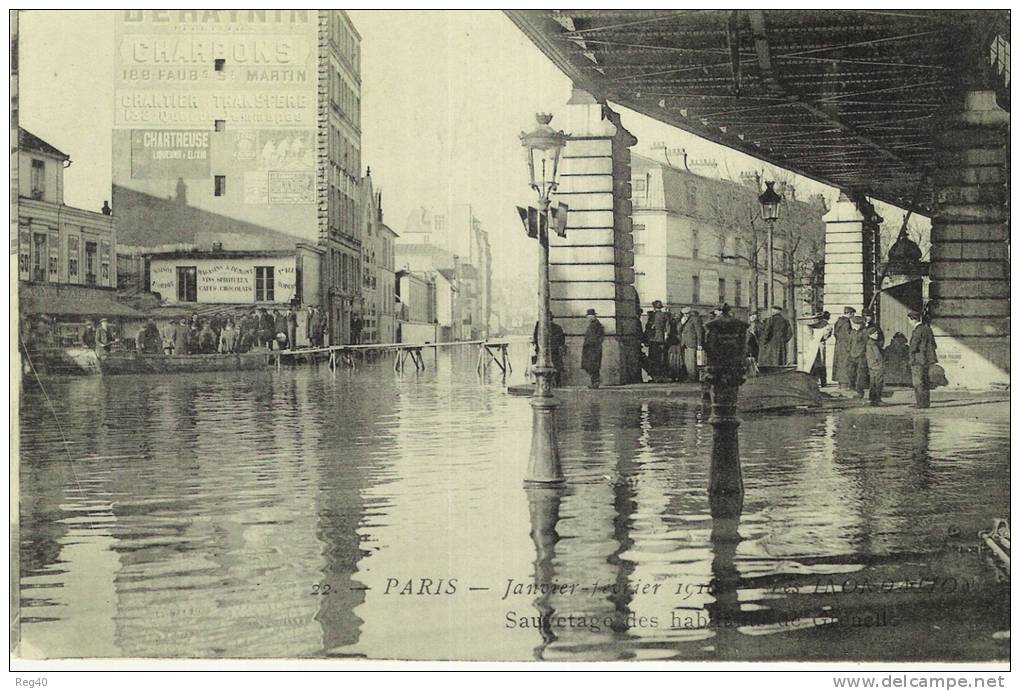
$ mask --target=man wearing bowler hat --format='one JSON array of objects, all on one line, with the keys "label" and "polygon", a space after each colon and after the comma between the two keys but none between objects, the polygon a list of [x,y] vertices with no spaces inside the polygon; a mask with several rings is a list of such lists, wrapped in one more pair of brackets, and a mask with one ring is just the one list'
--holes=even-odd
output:
[{"label": "man wearing bowler hat", "polygon": [[604,329],[597,318],[595,309],[589,308],[586,313],[588,324],[583,343],[582,352],[581,367],[589,374],[591,381],[589,388],[598,389],[600,384],[600,374],[602,355],[602,348],[604,337]]},{"label": "man wearing bowler hat", "polygon": [[839,382],[841,388],[852,389],[853,383],[849,377],[849,354],[852,330],[851,321],[856,313],[855,307],[845,306],[843,315],[838,318],[833,327],[833,334],[835,341],[833,360],[833,380]]},{"label": "man wearing bowler hat", "polygon": [[705,332],[703,324],[688,305],[680,309],[681,315],[677,328],[683,366],[684,380],[698,382],[698,352],[703,348]]},{"label": "man wearing bowler hat", "polygon": [[667,372],[667,340],[670,324],[669,315],[663,311],[663,303],[656,299],[653,303],[653,310],[650,314],[646,329],[648,336],[649,359],[652,377],[654,381],[660,382],[665,380]]}]

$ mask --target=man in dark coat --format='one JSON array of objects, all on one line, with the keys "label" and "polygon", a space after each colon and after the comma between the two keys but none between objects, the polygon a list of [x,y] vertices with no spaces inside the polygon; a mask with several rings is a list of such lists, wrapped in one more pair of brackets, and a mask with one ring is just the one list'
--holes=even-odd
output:
[{"label": "man in dark coat", "polygon": [[204,354],[211,354],[216,352],[219,340],[209,321],[204,321],[198,334],[199,346],[200,352]]},{"label": "man in dark coat", "polygon": [[258,343],[260,347],[264,347],[270,350],[272,342],[275,340],[275,330],[274,332],[275,322],[273,316],[264,308],[260,308],[258,331]]},{"label": "man in dark coat", "polygon": [[286,315],[288,348],[292,350],[297,348],[297,335],[298,315],[296,307],[292,304],[288,309]]},{"label": "man in dark coat", "polygon": [[749,328],[752,332],[756,343],[760,344],[762,341],[764,333],[764,325],[761,320],[757,310],[750,310],[748,317]]},{"label": "man in dark coat", "polygon": [[189,329],[187,320],[182,318],[179,322],[171,327],[171,336],[173,343],[173,353],[176,355],[188,355],[188,337]]},{"label": "man in dark coat", "polygon": [[781,307],[777,305],[772,305],[772,314],[766,321],[762,342],[760,348],[760,364],[764,366],[785,366],[787,362],[787,343],[791,340],[793,333],[791,325],[783,315]]},{"label": "man in dark coat", "polygon": [[879,336],[879,341],[884,344],[885,340],[884,333],[878,324],[873,310],[869,309],[864,309],[862,312],[865,322],[865,330],[877,329]]},{"label": "man in dark coat", "polygon": [[306,321],[306,330],[311,347],[316,348],[322,346],[322,323],[321,314],[316,306],[311,306],[308,311]]},{"label": "man in dark coat", "polygon": [[649,319],[645,329],[648,341],[650,372],[654,381],[659,382],[664,381],[666,377],[667,367],[666,357],[667,353],[667,340],[669,328],[669,314],[663,311],[663,303],[657,299],[653,304],[653,311],[649,313]]},{"label": "man in dark coat", "polygon": [[[550,339],[550,353],[552,364],[556,371],[554,378],[554,386],[561,386],[562,374],[565,370],[564,357],[566,346],[566,338],[563,329],[554,321],[550,318],[549,324],[550,328],[549,341]],[[537,362],[537,353],[541,346],[539,342],[539,322],[536,321],[533,334],[533,343],[535,347],[536,356],[534,362]]]},{"label": "man in dark coat", "polygon": [[105,353],[109,353],[112,345],[115,340],[113,336],[111,328],[108,319],[104,318],[100,320],[100,325],[96,332],[95,341],[97,349]]},{"label": "man in dark coat", "polygon": [[930,326],[922,321],[919,313],[912,311],[907,316],[913,328],[908,346],[910,357],[911,378],[915,394],[915,408],[930,408],[930,393],[929,368],[938,361],[934,336]]},{"label": "man in dark coat", "polygon": [[157,354],[161,352],[162,348],[162,341],[158,330],[153,320],[148,319],[136,338],[136,349],[139,353],[146,354]]},{"label": "man in dark coat", "polygon": [[863,398],[865,388],[867,388],[868,376],[867,350],[868,336],[863,317],[855,315],[851,321],[851,331],[848,358],[847,377],[858,396]]},{"label": "man in dark coat", "polygon": [[86,320],[83,325],[82,337],[82,345],[89,347],[94,347],[95,343],[95,329],[93,323],[90,321]]},{"label": "man in dark coat", "polygon": [[881,402],[884,383],[884,357],[883,352],[882,331],[875,325],[862,329],[868,334],[865,349],[865,357],[867,365],[869,381],[869,401],[871,406],[880,406]]},{"label": "man in dark coat", "polygon": [[911,379],[908,343],[905,335],[900,332],[896,332],[883,352],[885,364],[884,369],[884,375],[885,383],[892,385],[911,385]]},{"label": "man in dark coat", "polygon": [[843,315],[838,318],[833,327],[833,335],[835,340],[833,360],[833,380],[840,383],[841,388],[852,388],[853,382],[849,380],[848,363],[851,335],[851,320],[855,315],[856,311],[853,307],[845,306]]},{"label": "man in dark coat", "polygon": [[687,381],[698,381],[698,351],[702,350],[704,343],[704,326],[699,316],[690,307],[686,306],[680,309],[681,315],[678,325],[678,338],[681,349],[681,355],[683,362],[684,376]]},{"label": "man in dark coat", "polygon": [[582,349],[581,367],[589,374],[591,381],[590,388],[599,389],[600,381],[600,374],[602,355],[602,348],[604,337],[604,330],[596,315],[596,311],[589,308],[586,313],[588,325],[584,338]]}]

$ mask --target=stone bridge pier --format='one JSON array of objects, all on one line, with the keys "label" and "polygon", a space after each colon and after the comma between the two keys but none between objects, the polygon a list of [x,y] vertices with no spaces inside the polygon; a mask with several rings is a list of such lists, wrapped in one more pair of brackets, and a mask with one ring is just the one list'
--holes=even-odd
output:
[{"label": "stone bridge pier", "polygon": [[613,385],[640,382],[640,323],[634,282],[630,176],[630,148],[638,141],[621,125],[619,115],[584,91],[575,89],[565,107],[558,112],[554,125],[571,135],[560,162],[559,186],[553,201],[569,205],[566,239],[550,233],[550,289],[552,318],[564,329],[567,345],[563,385],[586,385],[589,377],[580,367],[583,338],[587,327],[586,310],[594,307],[605,330],[601,378],[604,385]]},{"label": "stone bridge pier", "polygon": [[935,206],[931,234],[931,326],[936,337],[938,357],[951,386],[982,389],[1009,384],[1010,358],[1010,268],[1008,212],[1009,186],[1009,114],[997,105],[994,91],[967,91],[961,108],[945,120],[936,142],[937,170],[933,171]]}]

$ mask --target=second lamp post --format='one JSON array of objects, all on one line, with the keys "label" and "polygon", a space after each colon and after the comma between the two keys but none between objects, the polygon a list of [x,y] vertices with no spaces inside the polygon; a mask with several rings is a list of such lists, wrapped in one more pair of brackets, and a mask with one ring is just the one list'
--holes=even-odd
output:
[{"label": "second lamp post", "polygon": [[773,188],[775,182],[766,182],[766,190],[758,197],[761,208],[761,214],[767,225],[767,264],[768,284],[766,294],[766,307],[771,308],[774,303],[774,267],[773,246],[774,226],[775,222],[779,217],[782,198]]}]

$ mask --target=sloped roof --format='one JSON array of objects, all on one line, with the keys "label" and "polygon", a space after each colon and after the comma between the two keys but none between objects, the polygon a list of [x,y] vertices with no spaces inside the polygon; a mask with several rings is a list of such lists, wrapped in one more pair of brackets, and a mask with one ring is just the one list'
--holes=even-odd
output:
[{"label": "sloped roof", "polygon": [[20,149],[27,151],[34,151],[66,160],[70,160],[70,156],[23,128],[19,126],[18,141],[18,145]]}]

